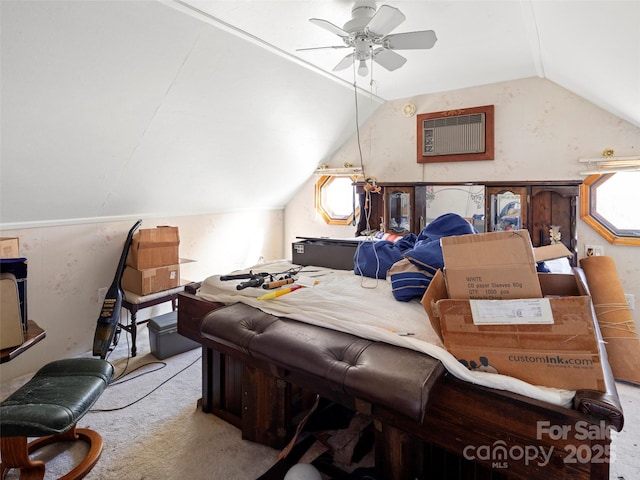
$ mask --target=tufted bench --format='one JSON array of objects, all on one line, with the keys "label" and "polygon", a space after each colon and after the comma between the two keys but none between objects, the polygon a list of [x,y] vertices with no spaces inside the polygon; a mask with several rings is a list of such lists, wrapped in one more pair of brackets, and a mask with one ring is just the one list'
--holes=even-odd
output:
[{"label": "tufted bench", "polygon": [[[229,305],[203,300],[192,291],[179,294],[178,332],[202,344],[202,398],[198,401],[203,411],[213,413],[240,428],[243,438],[277,448],[286,445],[297,417],[308,410],[317,395],[372,417],[375,427],[375,466],[380,478],[403,480],[407,478],[443,478],[443,471],[461,472],[459,478],[494,477],[524,480],[605,480],[609,478],[608,454],[603,461],[571,463],[570,452],[577,449],[596,455],[610,448],[609,428],[620,431],[624,420],[613,377],[603,355],[607,392],[578,391],[572,408],[554,405],[515,393],[484,387],[459,380],[445,371],[439,362],[419,352],[268,314],[241,303]],[[543,467],[523,458],[512,458],[506,463],[469,454],[498,444],[516,450],[526,446],[542,449],[551,456]],[[539,422],[563,429],[568,435],[560,439],[539,432]],[[601,433],[584,438],[584,426]]]},{"label": "tufted bench", "polygon": [[[44,366],[28,382],[2,402],[0,409],[0,425],[2,464],[0,468],[0,478],[4,478],[8,470],[14,468],[21,469],[21,478],[36,479],[44,479],[45,467],[43,462],[30,460],[29,454],[42,447],[58,441],[65,442],[81,439],[89,443],[89,451],[83,461],[62,478],[70,480],[84,477],[97,461],[102,451],[102,439],[97,432],[84,428],[76,428],[76,424],[94,404],[111,381],[114,373],[113,366],[107,361],[95,358],[78,358],[55,361]],[[41,437],[29,443],[28,437]]]}]

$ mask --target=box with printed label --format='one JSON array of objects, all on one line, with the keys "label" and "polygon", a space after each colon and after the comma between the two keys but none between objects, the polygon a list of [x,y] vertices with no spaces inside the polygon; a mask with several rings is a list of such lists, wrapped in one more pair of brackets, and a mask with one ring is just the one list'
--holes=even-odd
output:
[{"label": "box with printed label", "polygon": [[536,269],[536,262],[530,236],[527,230],[508,231],[445,237],[441,241],[449,299],[480,299],[538,298],[542,296]]},{"label": "box with printed label", "polygon": [[179,286],[180,282],[180,264],[140,270],[127,266],[124,271],[122,276],[121,283],[123,289],[139,295],[145,295],[171,289]]},{"label": "box with printed label", "polygon": [[538,275],[544,298],[533,298],[498,300],[449,299],[443,272],[437,272],[421,301],[435,331],[441,338],[446,349],[469,369],[508,375],[532,384],[572,390],[590,389],[605,392],[605,385],[602,358],[607,358],[599,341],[599,329],[593,311],[592,303],[579,270],[575,268],[575,275],[544,273]]},{"label": "box with printed label", "polygon": [[126,265],[138,270],[142,270],[164,266],[175,265],[179,263],[179,246],[180,240],[178,227],[164,226],[160,226],[152,229],[141,229],[134,234],[129,250],[126,261]]}]

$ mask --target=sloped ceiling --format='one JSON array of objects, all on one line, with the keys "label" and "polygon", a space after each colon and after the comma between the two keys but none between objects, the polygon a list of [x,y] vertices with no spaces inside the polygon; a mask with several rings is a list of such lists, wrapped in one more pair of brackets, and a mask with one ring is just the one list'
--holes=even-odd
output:
[{"label": "sloped ceiling", "polygon": [[[400,70],[389,72],[374,64],[373,79],[356,76],[358,85],[388,100],[536,76],[547,78],[628,121],[640,126],[640,0],[502,0],[496,1],[474,0],[389,0],[377,2],[377,6],[388,4],[399,9],[407,19],[391,33],[433,29],[439,39],[432,49],[399,51],[409,60]],[[168,4],[205,19],[215,19],[350,82],[355,78],[351,69],[332,72],[333,67],[350,51],[333,49],[297,51],[301,48],[344,45],[339,37],[309,22],[309,18],[321,18],[341,27],[350,19],[355,0],[296,1],[280,0],[253,1],[167,0]]]},{"label": "sloped ceiling", "polygon": [[[298,48],[341,44],[338,37],[308,22],[309,17],[322,18],[340,26],[349,19],[353,2],[344,0],[306,1],[197,1],[193,0],[95,1],[1,1],[1,127],[0,226],[34,225],[100,217],[185,214],[282,207],[320,162],[326,161],[355,131],[354,71],[330,72],[346,52],[332,49],[297,52]],[[373,77],[355,77],[359,88],[357,120],[362,124],[383,101],[534,76],[547,78],[631,123],[640,124],[640,1],[388,1],[408,17],[394,32],[434,29],[439,39],[432,50],[402,52],[409,61],[392,74],[374,66]]]},{"label": "sloped ceiling", "polygon": [[[101,218],[225,212],[267,208],[281,208],[312,172],[352,135],[355,128],[354,90],[347,85],[299,65],[228,32],[155,1],[1,1],[2,15],[2,146],[0,219],[4,228]],[[383,101],[360,94],[359,119],[363,122]]]}]

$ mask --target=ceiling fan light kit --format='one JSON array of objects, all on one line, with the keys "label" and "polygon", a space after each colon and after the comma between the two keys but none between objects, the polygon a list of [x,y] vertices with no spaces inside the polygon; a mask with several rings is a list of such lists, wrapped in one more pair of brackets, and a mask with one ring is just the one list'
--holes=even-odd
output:
[{"label": "ceiling fan light kit", "polygon": [[333,71],[343,70],[358,62],[357,73],[362,76],[366,76],[370,72],[365,61],[372,60],[389,71],[394,71],[405,64],[406,58],[399,54],[394,50],[431,49],[438,40],[434,30],[389,34],[407,18],[399,9],[384,4],[377,9],[374,1],[356,1],[351,11],[352,17],[341,28],[326,20],[315,18],[309,19],[312,23],[326,30],[339,36],[344,42],[344,46],[336,46],[318,47],[298,50],[311,50],[325,48],[352,48],[353,52],[346,56],[334,67]]},{"label": "ceiling fan light kit", "polygon": [[365,60],[360,60],[359,66],[357,71],[360,76],[367,76],[368,74],[368,68]]}]

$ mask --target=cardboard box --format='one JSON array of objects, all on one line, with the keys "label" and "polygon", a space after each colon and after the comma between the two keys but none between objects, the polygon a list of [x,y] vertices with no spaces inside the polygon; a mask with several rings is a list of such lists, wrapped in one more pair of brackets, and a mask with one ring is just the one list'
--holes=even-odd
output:
[{"label": "cardboard box", "polygon": [[571,258],[574,254],[561,243],[556,244],[548,245],[533,248],[533,250],[535,261],[538,262],[559,259],[565,257]]},{"label": "cardboard box", "polygon": [[7,259],[12,258],[16,258],[20,257],[19,252],[19,239],[14,237],[0,237],[0,258],[3,258]]},{"label": "cardboard box", "polygon": [[121,283],[123,289],[139,295],[146,295],[174,288],[180,286],[180,264],[140,270],[127,266],[124,270]]},{"label": "cardboard box", "polygon": [[180,241],[178,227],[161,226],[151,229],[142,229],[134,234],[125,264],[137,270],[143,270],[165,266],[174,265],[179,264],[179,245]]},{"label": "cardboard box", "polygon": [[507,299],[540,298],[542,294],[536,271],[536,266],[531,239],[527,230],[508,231],[445,237],[441,238],[441,243],[445,268],[448,296],[453,299]]},{"label": "cardboard box", "polygon": [[[446,349],[469,368],[508,375],[532,384],[574,390],[589,389],[605,392],[605,384],[598,339],[599,332],[590,296],[578,275],[541,273],[537,276],[545,297],[514,300],[484,300],[452,299],[448,297],[443,272],[438,270],[421,301],[434,329],[441,338]],[[483,315],[477,312],[512,312],[509,316],[517,318],[529,311],[532,317],[544,318],[545,304],[550,309],[551,323],[529,324],[477,324]]]}]

